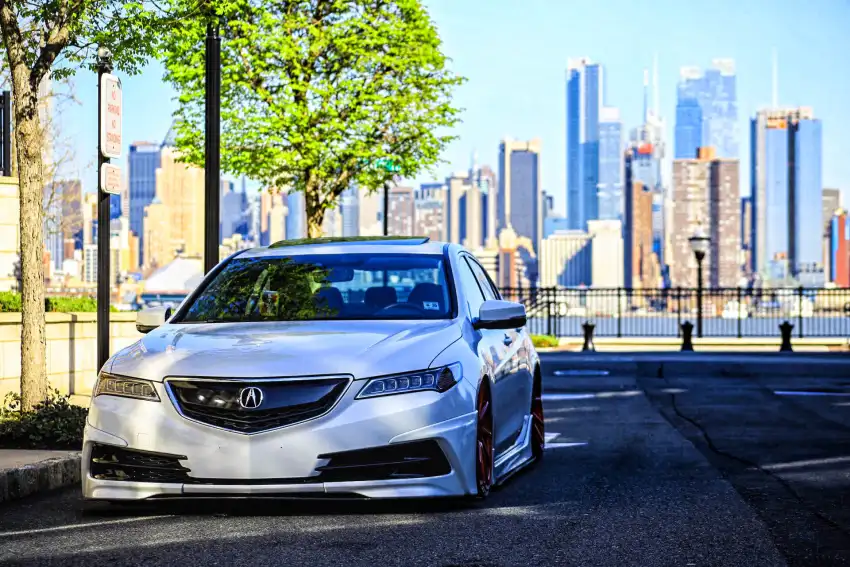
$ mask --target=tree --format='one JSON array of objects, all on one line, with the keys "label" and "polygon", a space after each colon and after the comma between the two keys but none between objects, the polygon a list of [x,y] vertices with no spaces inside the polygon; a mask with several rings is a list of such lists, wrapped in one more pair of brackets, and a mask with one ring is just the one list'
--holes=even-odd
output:
[{"label": "tree", "polygon": [[[438,34],[420,0],[220,0],[211,4],[221,23],[222,49],[222,168],[230,173],[245,175],[274,188],[304,192],[309,237],[320,236],[325,209],[334,207],[340,194],[353,184],[373,190],[397,176],[411,177],[436,163],[444,146],[454,138],[447,131],[459,121],[459,110],[451,105],[452,90],[463,80],[448,70]],[[181,26],[163,40],[166,76],[179,92],[176,142],[186,162],[204,166],[204,23],[198,20]],[[375,165],[390,162],[393,170]]]},{"label": "tree", "polygon": [[120,0],[0,0],[0,29],[4,50],[4,63],[12,85],[15,156],[19,181],[22,302],[21,396],[23,409],[28,410],[47,398],[48,388],[45,364],[44,291],[42,259],[44,247],[42,231],[45,177],[43,128],[39,118],[39,86],[47,75],[59,80],[72,76],[80,66],[94,67],[94,52],[100,44],[112,50],[116,69],[126,73],[136,72],[155,47],[155,43],[161,35],[158,28],[168,24],[167,15],[154,5],[143,4],[141,0],[125,2]]}]

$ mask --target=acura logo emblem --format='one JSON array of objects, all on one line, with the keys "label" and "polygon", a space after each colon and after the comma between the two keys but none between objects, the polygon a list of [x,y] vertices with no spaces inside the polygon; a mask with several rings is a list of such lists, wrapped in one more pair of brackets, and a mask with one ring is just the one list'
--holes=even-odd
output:
[{"label": "acura logo emblem", "polygon": [[242,408],[247,409],[256,409],[263,403],[263,393],[261,389],[256,387],[247,387],[240,390],[239,395],[239,403]]}]

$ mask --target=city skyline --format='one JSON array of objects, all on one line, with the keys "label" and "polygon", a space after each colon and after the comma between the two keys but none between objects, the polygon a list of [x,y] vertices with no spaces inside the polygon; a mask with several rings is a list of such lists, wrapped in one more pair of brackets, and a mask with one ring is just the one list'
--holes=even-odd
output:
[{"label": "city skyline", "polygon": [[[812,106],[824,123],[824,184],[831,187],[850,188],[850,164],[840,157],[850,149],[850,142],[842,138],[839,125],[850,123],[850,110],[831,94],[850,84],[850,71],[829,67],[830,54],[850,51],[850,40],[842,34],[838,22],[850,18],[850,6],[836,2],[817,14],[803,13],[789,22],[778,6],[794,6],[789,2],[760,2],[766,9],[744,8],[733,2],[718,2],[698,16],[696,9],[669,2],[668,9],[647,10],[618,2],[627,23],[611,21],[612,33],[633,26],[649,38],[639,49],[615,49],[622,42],[601,43],[592,32],[593,23],[607,17],[607,9],[582,5],[570,6],[570,21],[576,22],[568,41],[554,32],[553,25],[565,7],[528,3],[524,11],[503,1],[490,3],[482,13],[477,2],[460,5],[440,0],[427,2],[456,70],[470,79],[457,93],[459,105],[465,108],[464,123],[457,127],[458,138],[443,155],[446,162],[431,175],[423,175],[403,183],[414,186],[466,167],[471,149],[478,149],[483,163],[497,163],[497,142],[507,135],[516,139],[541,138],[549,156],[542,165],[542,188],[555,199],[555,209],[566,209],[566,178],[564,120],[564,75],[569,58],[587,56],[606,65],[610,104],[619,108],[625,129],[641,123],[643,114],[642,77],[657,53],[659,70],[659,106],[665,122],[665,139],[673,140],[677,88],[681,67],[710,68],[712,59],[733,58],[738,82],[737,143],[740,150],[747,147],[748,121],[760,108],[770,106],[772,95],[772,57],[775,50],[779,61],[779,103],[784,106]],[[123,76],[126,103],[125,136],[128,140],[157,139],[170,126],[173,92],[161,79],[161,67],[152,63],[138,77]],[[81,104],[65,111],[68,132],[80,143],[76,164],[86,192],[94,189],[94,178],[89,165],[94,155],[94,74],[81,72],[74,83]],[[470,34],[463,15],[483,16],[493,31],[512,29],[517,45],[508,58],[498,56],[496,39],[480,31]],[[749,192],[749,155],[741,150],[742,192]],[[668,176],[672,169],[672,151],[668,151],[665,166]],[[802,37],[803,30],[819,29],[816,35]],[[676,22],[676,30],[665,29],[665,24]],[[526,104],[531,91],[535,104]],[[249,190],[259,189],[253,182]]]}]

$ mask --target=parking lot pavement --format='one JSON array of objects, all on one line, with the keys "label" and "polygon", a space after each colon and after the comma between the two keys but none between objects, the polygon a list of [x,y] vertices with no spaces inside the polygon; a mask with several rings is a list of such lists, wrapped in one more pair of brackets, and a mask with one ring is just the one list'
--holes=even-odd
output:
[{"label": "parking lot pavement", "polygon": [[555,565],[715,566],[850,565],[844,507],[850,462],[840,459],[850,454],[845,407],[838,398],[777,394],[793,384],[746,381],[732,378],[643,377],[570,372],[569,361],[554,355],[545,359],[544,397],[548,443],[544,462],[514,477],[482,503],[428,501],[406,502],[225,501],[149,504],[129,508],[83,505],[75,489],[4,505],[0,514],[0,563],[28,565],[202,564],[207,565],[422,565],[444,567]]}]

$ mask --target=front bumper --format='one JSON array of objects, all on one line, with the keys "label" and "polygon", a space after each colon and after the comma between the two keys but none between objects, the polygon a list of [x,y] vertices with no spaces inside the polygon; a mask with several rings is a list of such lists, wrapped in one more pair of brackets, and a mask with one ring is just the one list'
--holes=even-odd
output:
[{"label": "front bumper", "polygon": [[[162,402],[143,401],[111,396],[93,397],[84,437],[82,473],[83,496],[88,499],[136,500],[154,497],[180,497],[212,495],[257,496],[353,496],[377,498],[456,496],[475,493],[474,455],[475,431],[474,388],[467,379],[462,381],[445,393],[421,392],[358,400],[353,399],[366,382],[354,381],[328,415],[271,431],[249,435],[219,429],[189,420],[180,415],[160,383],[154,384]],[[331,461],[325,455],[431,439],[438,444],[450,467],[448,474],[427,477],[339,480],[345,476],[336,475],[331,483],[319,480],[320,469]],[[92,450],[97,444],[162,454],[181,456],[180,465],[188,469],[192,482],[141,482],[95,478],[91,464]]]}]

